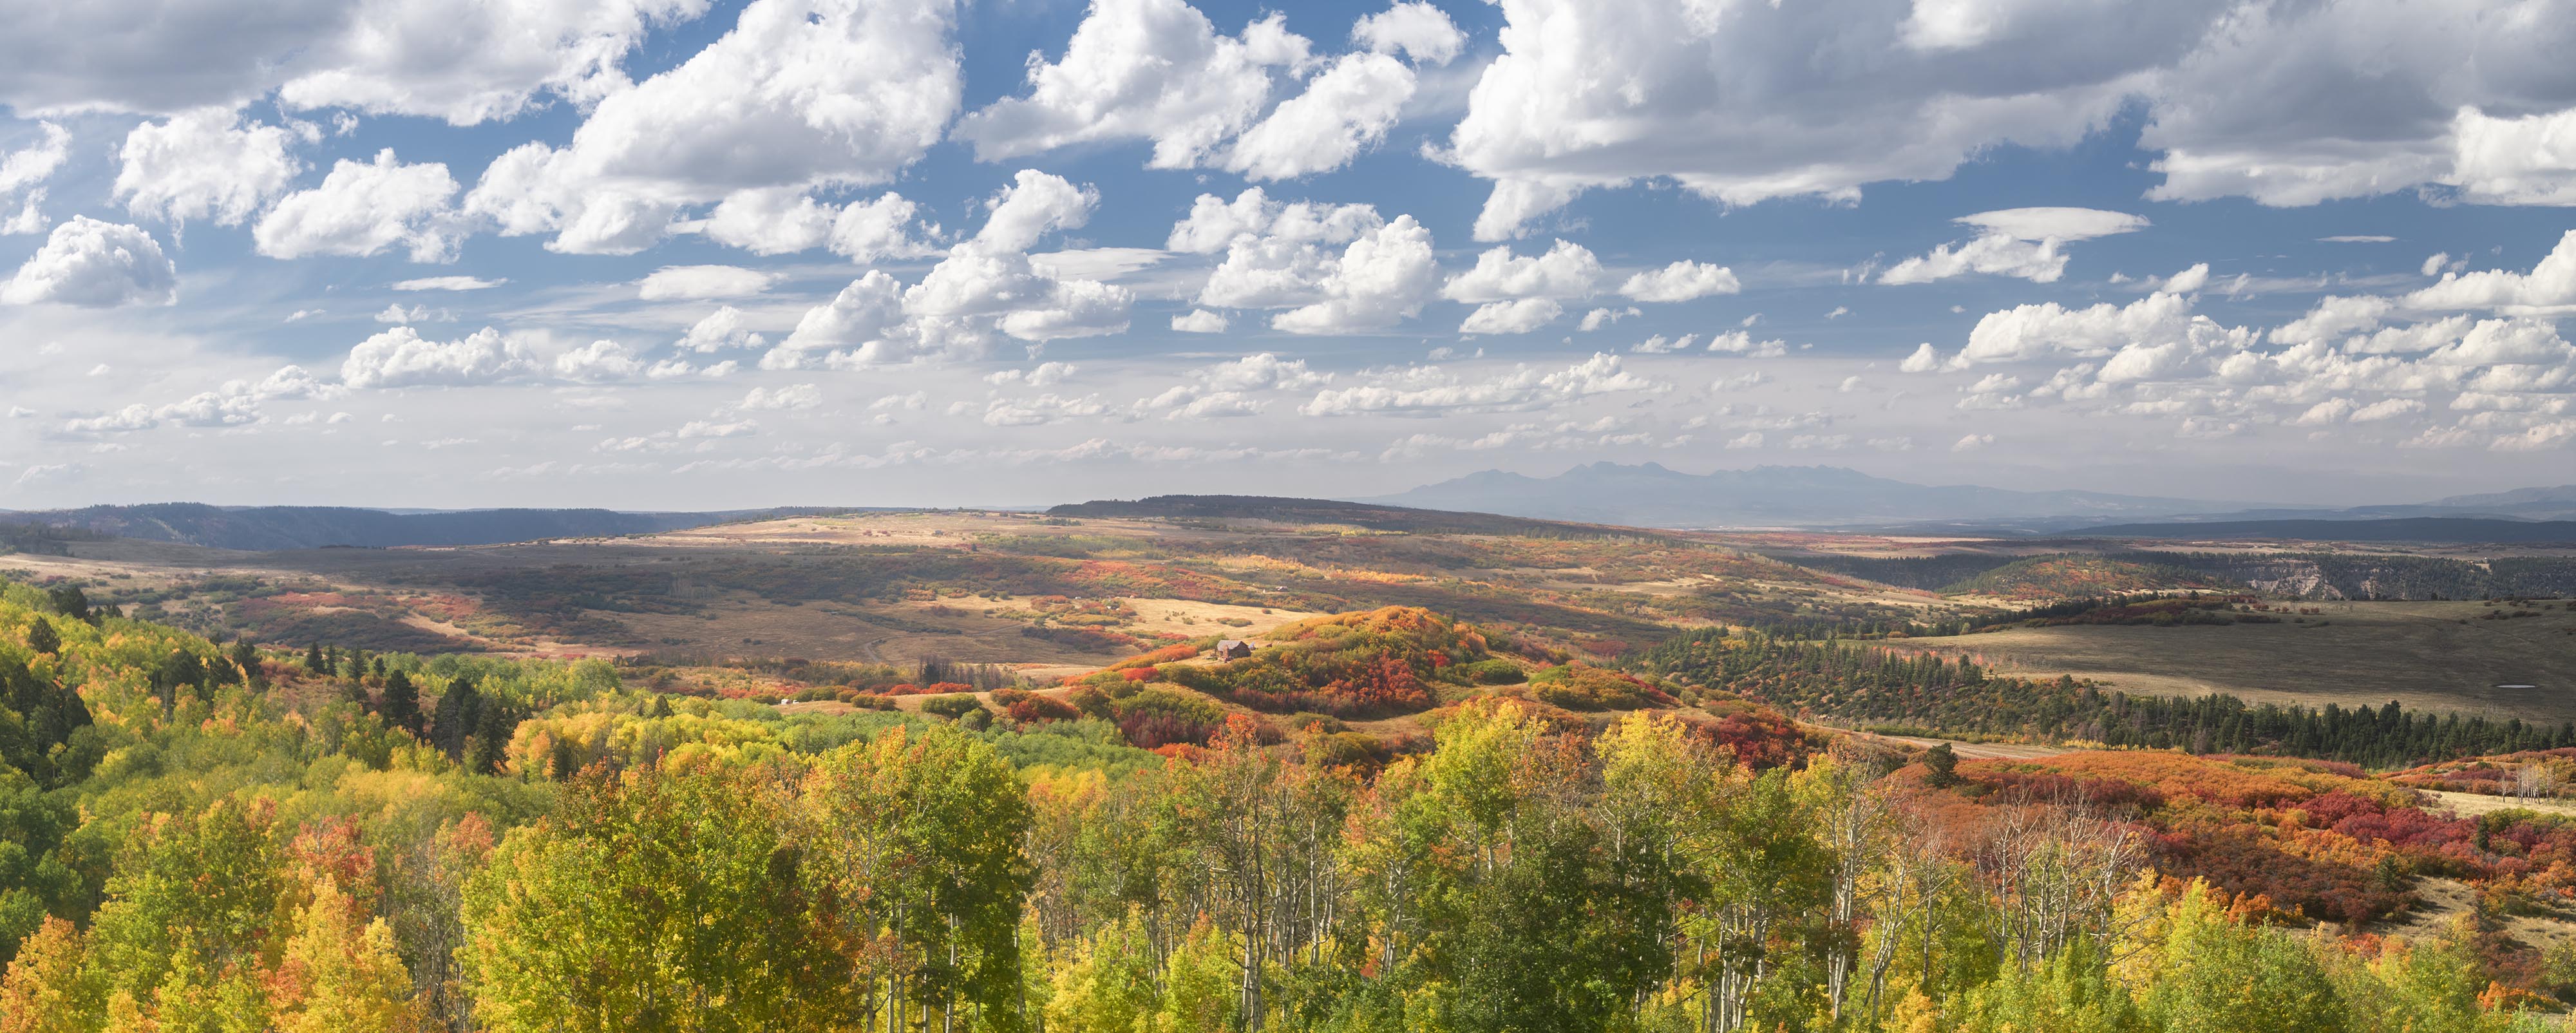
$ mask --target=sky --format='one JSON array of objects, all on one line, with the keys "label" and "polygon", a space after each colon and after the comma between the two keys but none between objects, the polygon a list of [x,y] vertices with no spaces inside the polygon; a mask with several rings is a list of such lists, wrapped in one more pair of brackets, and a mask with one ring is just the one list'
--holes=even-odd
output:
[{"label": "sky", "polygon": [[159,501],[451,508],[515,505],[704,510],[780,505],[1020,505],[1177,492],[1366,497],[1496,467],[1541,476],[1589,462],[1656,463],[1678,470],[1829,464],[1920,483],[2083,489],[2258,503],[2353,505],[2576,481],[2576,81],[2576,5],[2559,0],[1316,0],[1272,7],[1215,0],[98,0],[13,7],[0,56],[0,509]]}]

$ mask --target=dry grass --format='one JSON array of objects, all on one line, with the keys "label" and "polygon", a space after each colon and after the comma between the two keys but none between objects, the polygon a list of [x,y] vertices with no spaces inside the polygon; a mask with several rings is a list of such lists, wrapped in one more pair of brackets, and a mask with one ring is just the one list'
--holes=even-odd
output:
[{"label": "dry grass", "polygon": [[[2225,692],[2256,701],[2379,706],[2393,698],[2411,710],[2454,711],[2559,723],[2576,717],[2576,613],[2556,609],[2538,617],[2483,621],[2487,608],[2472,602],[2341,602],[2320,604],[2324,615],[2296,623],[2207,626],[2063,626],[1906,641],[1904,647],[1973,655],[2017,675],[2047,677],[2069,674],[2134,694],[2185,695]],[[2530,684],[2534,689],[2500,689],[2503,684]]]}]

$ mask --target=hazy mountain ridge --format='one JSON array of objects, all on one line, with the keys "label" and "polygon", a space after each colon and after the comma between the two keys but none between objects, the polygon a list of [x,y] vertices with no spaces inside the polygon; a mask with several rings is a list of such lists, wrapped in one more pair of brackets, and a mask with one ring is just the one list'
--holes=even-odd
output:
[{"label": "hazy mountain ridge", "polygon": [[2539,521],[2576,519],[2576,485],[2446,497],[2429,502],[2337,508],[2141,496],[2076,490],[2028,491],[1969,485],[1928,486],[1831,466],[1766,466],[1687,475],[1651,462],[1634,466],[1604,462],[1577,466],[1550,478],[1489,469],[1391,495],[1356,501],[1431,509],[1468,510],[1534,518],[1653,527],[1777,526],[1863,528],[1953,533],[2004,531],[2050,533],[2084,530],[2107,523],[2208,523],[2294,520],[2307,522],[2437,518]]},{"label": "hazy mountain ridge", "polygon": [[370,547],[487,545],[552,538],[649,534],[717,524],[754,516],[787,516],[840,511],[826,508],[792,508],[695,513],[625,512],[602,509],[503,509],[425,512],[400,512],[350,507],[221,507],[199,503],[161,503],[125,506],[102,505],[73,510],[18,512],[0,518],[12,523],[69,527],[118,537],[252,551],[269,551],[337,546]]},{"label": "hazy mountain ridge", "polygon": [[1815,526],[1927,520],[2010,520],[2052,516],[2094,518],[2170,516],[2230,507],[2232,503],[2077,491],[2021,491],[1970,485],[1927,486],[1873,476],[1843,467],[1764,466],[1692,476],[1652,463],[1633,466],[1605,462],[1574,467],[1560,476],[1546,478],[1489,470],[1387,496],[1358,501],[1423,508],[1480,511],[1536,518],[1660,527],[1735,526]]}]

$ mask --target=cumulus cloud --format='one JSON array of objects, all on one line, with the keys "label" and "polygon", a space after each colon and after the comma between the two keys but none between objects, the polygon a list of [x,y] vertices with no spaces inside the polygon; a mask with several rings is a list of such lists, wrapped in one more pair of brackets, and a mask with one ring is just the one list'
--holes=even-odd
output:
[{"label": "cumulus cloud", "polygon": [[764,292],[774,280],[773,274],[735,266],[719,265],[695,265],[691,266],[665,266],[637,282],[638,297],[644,300],[684,299],[689,300],[746,297]]},{"label": "cumulus cloud", "polygon": [[1490,302],[1532,298],[1574,299],[1588,297],[1595,293],[1604,274],[1601,264],[1589,249],[1560,239],[1544,254],[1526,258],[1514,256],[1509,246],[1496,247],[1480,254],[1475,268],[1448,278],[1442,289],[1442,297],[1462,302]]},{"label": "cumulus cloud", "polygon": [[777,411],[810,409],[818,407],[822,401],[821,390],[816,384],[805,383],[770,389],[753,387],[737,405],[739,409],[747,411]]},{"label": "cumulus cloud", "polygon": [[42,232],[50,221],[40,208],[47,192],[42,185],[68,160],[71,134],[57,123],[46,121],[38,123],[38,140],[24,147],[0,154],[0,205],[23,193],[20,212],[0,220],[0,235],[21,235]]},{"label": "cumulus cloud", "polygon": [[1972,433],[1962,437],[1952,444],[1950,451],[1958,454],[1980,450],[1993,444],[1995,438],[1990,434],[1976,434]]},{"label": "cumulus cloud", "polygon": [[898,281],[882,271],[872,270],[839,291],[831,302],[808,309],[785,342],[762,357],[763,369],[795,369],[838,355],[842,364],[872,365],[897,359],[903,342],[889,340],[890,334],[903,320],[902,288]]},{"label": "cumulus cloud", "polygon": [[144,122],[128,132],[120,154],[121,165],[111,193],[132,214],[176,223],[204,219],[220,225],[237,225],[251,217],[266,201],[283,193],[303,165],[289,153],[297,137],[287,129],[248,121],[232,108],[219,106],[191,110],[159,122]]},{"label": "cumulus cloud", "polygon": [[600,339],[561,354],[552,363],[557,376],[569,380],[589,382],[611,382],[631,379],[644,372],[645,364],[637,358],[631,349],[614,340]]},{"label": "cumulus cloud", "polygon": [[1899,365],[1900,372],[1908,373],[1927,373],[1938,369],[1941,361],[1937,351],[1930,342],[1921,342],[1915,351],[1908,355]]},{"label": "cumulus cloud", "polygon": [[816,201],[802,185],[738,190],[726,196],[696,228],[713,240],[763,255],[787,254],[822,247],[862,264],[888,258],[913,258],[935,253],[937,249],[927,238],[937,233],[937,227],[918,222],[919,206],[893,192],[834,208]]},{"label": "cumulus cloud", "polygon": [[341,379],[352,388],[388,388],[418,386],[457,386],[497,382],[534,373],[535,362],[527,346],[488,327],[458,340],[442,342],[424,339],[412,327],[400,326],[375,334],[353,348],[341,366]]},{"label": "cumulus cloud", "polygon": [[765,345],[765,338],[747,327],[747,318],[742,311],[730,305],[724,305],[692,325],[676,345],[681,351],[710,352],[731,348],[756,348]]},{"label": "cumulus cloud", "polygon": [[1262,114],[1273,88],[1272,68],[1301,65],[1309,59],[1310,42],[1285,30],[1283,17],[1275,14],[1248,26],[1240,36],[1226,36],[1186,0],[1095,0],[1057,62],[1031,61],[1026,95],[1002,99],[959,120],[955,135],[973,146],[979,160],[995,161],[1087,142],[1144,138],[1153,142],[1152,168],[1186,168],[1198,163]]},{"label": "cumulus cloud", "polygon": [[554,95],[586,103],[625,83],[618,65],[650,25],[697,17],[707,8],[704,0],[630,0],[456,4],[427,0],[280,0],[251,11],[222,5],[87,3],[29,8],[0,42],[0,101],[26,111],[110,110],[164,114],[216,101],[242,102],[275,89],[286,108],[347,108],[371,113],[421,115],[460,125],[512,117]]},{"label": "cumulus cloud", "polygon": [[1402,53],[1419,64],[1446,65],[1462,51],[1466,42],[1465,36],[1445,14],[1432,4],[1415,0],[1392,4],[1388,10],[1364,16],[1353,26],[1352,39],[1370,51],[1382,54]]},{"label": "cumulus cloud", "polygon": [[860,186],[888,181],[940,139],[959,102],[962,82],[951,38],[955,4],[941,0],[752,0],[731,30],[678,66],[604,97],[563,148],[530,142],[493,161],[464,205],[507,235],[554,233],[547,247],[567,253],[632,253],[662,238],[683,206],[721,201],[741,191],[788,187]]},{"label": "cumulus cloud", "polygon": [[1463,380],[1431,365],[1379,372],[1365,384],[1322,390],[1298,411],[1311,417],[1374,414],[1426,416],[1455,411],[1495,411],[1524,409],[1600,395],[1663,390],[1665,385],[1623,369],[1621,357],[1599,352],[1592,357],[1561,370],[1548,371],[1524,365],[1491,379]]},{"label": "cumulus cloud", "polygon": [[175,266],[151,235],[137,227],[77,216],[55,227],[44,244],[0,289],[0,302],[12,304],[50,303],[99,308],[133,305],[171,305],[177,301]]},{"label": "cumulus cloud", "polygon": [[1785,341],[1779,340],[1756,340],[1745,330],[1740,329],[1714,335],[1706,347],[1707,351],[1736,355],[1751,358],[1775,358],[1784,356],[1788,349]]},{"label": "cumulus cloud", "polygon": [[1528,333],[1553,321],[1564,311],[1560,303],[1550,298],[1524,298],[1519,300],[1490,302],[1480,306],[1461,322],[1459,333],[1471,335]]},{"label": "cumulus cloud", "polygon": [[[2440,282],[2405,295],[2402,304],[2415,309],[2486,309],[2508,314],[2547,315],[2576,311],[2576,230],[2569,230],[2528,274],[2499,270],[2444,275]],[[2426,269],[2439,269],[2439,262],[2427,261]]]},{"label": "cumulus cloud", "polygon": [[1849,201],[1872,182],[1940,180],[1992,145],[2058,146],[2072,143],[2132,103],[2144,106],[2143,147],[2159,153],[2156,200],[2244,196],[2281,206],[2437,185],[2483,202],[2564,204],[2576,167],[2559,147],[2576,86],[2545,71],[2576,34],[2567,20],[2534,16],[2521,0],[2473,0],[2450,6],[2361,3],[2245,6],[2221,0],[2115,0],[2077,5],[1941,2],[1707,6],[1651,0],[1502,0],[1501,54],[1484,70],[1442,156],[1495,184],[1475,227],[1478,240],[1506,239],[1585,190],[1659,179],[1730,206],[1801,195]]},{"label": "cumulus cloud", "polygon": [[1388,328],[1416,314],[1438,279],[1430,232],[1408,215],[1404,215],[1353,241],[1313,285],[1321,300],[1273,316],[1273,328],[1297,334],[1347,333]]},{"label": "cumulus cloud", "polygon": [[1178,332],[1206,334],[1224,333],[1230,323],[1224,315],[1204,309],[1194,309],[1189,312],[1172,317],[1170,328]]},{"label": "cumulus cloud", "polygon": [[340,160],[317,188],[291,193],[279,199],[253,230],[258,252],[271,258],[290,259],[314,255],[373,255],[398,246],[407,248],[414,262],[453,261],[460,236],[449,203],[460,187],[441,163],[400,164],[389,147],[379,152],[371,164]]},{"label": "cumulus cloud", "polygon": [[1961,217],[1953,221],[1980,229],[1980,235],[1962,244],[1936,246],[1929,254],[1903,259],[1880,274],[1880,284],[1920,284],[1971,273],[2011,276],[2042,283],[2053,283],[2062,276],[2067,257],[2060,247],[2065,243],[2136,231],[2150,224],[2144,217],[2096,209],[2060,207],[2037,207],[1990,211]]},{"label": "cumulus cloud", "polygon": [[1620,294],[1639,301],[1660,303],[1681,302],[1715,294],[1735,294],[1741,291],[1741,284],[1729,268],[1682,259],[1662,268],[1632,275],[1620,287]]},{"label": "cumulus cloud", "polygon": [[1642,315],[1642,310],[1632,306],[1619,309],[1605,308],[1595,308],[1586,313],[1580,322],[1578,329],[1584,332],[1591,332],[1629,317]]},{"label": "cumulus cloud", "polygon": [[1302,94],[1278,104],[1263,120],[1245,130],[1225,152],[1217,165],[1255,180],[1287,179],[1337,169],[1385,138],[1417,87],[1413,71],[1400,62],[1382,53],[1344,55],[1310,81]]}]

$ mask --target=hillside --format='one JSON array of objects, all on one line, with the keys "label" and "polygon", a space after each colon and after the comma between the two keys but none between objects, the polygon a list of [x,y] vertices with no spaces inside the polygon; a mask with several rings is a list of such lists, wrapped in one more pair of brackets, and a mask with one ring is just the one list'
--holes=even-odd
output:
[{"label": "hillside", "polygon": [[2382,519],[2217,521],[2201,523],[2145,523],[2110,525],[2067,531],[2066,535],[2111,538],[2170,538],[2204,540],[2252,539],[2316,541],[2501,544],[2576,544],[2576,520],[2527,521],[2462,517],[2403,517]]},{"label": "hillside", "polygon": [[1341,525],[1382,531],[1427,534],[1481,534],[1546,537],[1638,536],[1648,534],[1634,529],[1497,515],[1485,512],[1462,512],[1342,501],[1279,497],[1174,495],[1150,497],[1133,501],[1103,500],[1054,506],[1046,512],[1053,518],[1118,517],[1221,521],[1255,521],[1294,525]]},{"label": "hillside", "polygon": [[506,509],[403,513],[349,507],[222,507],[193,503],[161,503],[5,514],[0,522],[47,525],[111,536],[236,550],[263,551],[336,547],[465,546],[572,537],[598,537],[657,533],[747,518],[831,510],[790,509],[694,513],[642,513],[592,509]]}]

